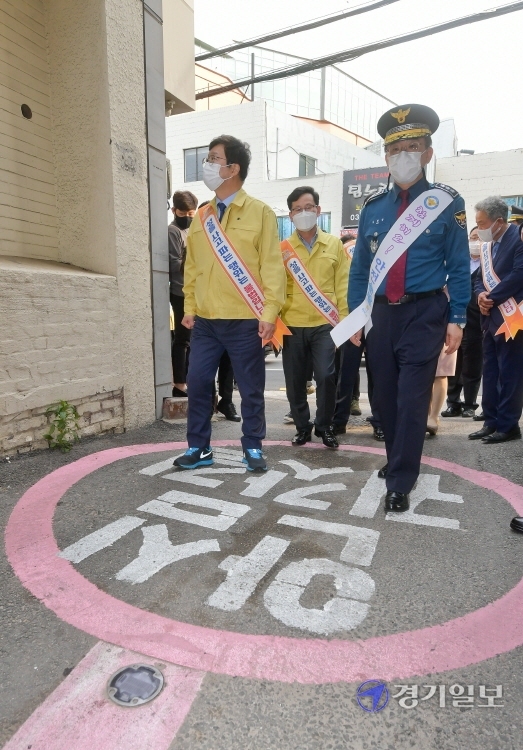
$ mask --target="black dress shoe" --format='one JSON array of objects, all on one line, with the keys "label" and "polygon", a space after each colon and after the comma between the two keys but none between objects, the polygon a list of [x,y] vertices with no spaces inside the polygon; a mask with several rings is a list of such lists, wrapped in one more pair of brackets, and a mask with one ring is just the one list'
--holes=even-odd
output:
[{"label": "black dress shoe", "polygon": [[517,532],[522,533],[523,533],[523,517],[515,517],[511,520],[510,527],[511,529]]},{"label": "black dress shoe", "polygon": [[475,409],[471,407],[469,408],[463,408],[461,416],[464,418],[474,418],[475,416]]},{"label": "black dress shoe", "polygon": [[509,431],[505,433],[496,431],[490,434],[483,438],[482,442],[486,444],[493,444],[505,442],[518,439],[521,439],[521,431],[518,425]]},{"label": "black dress shoe", "polygon": [[407,494],[394,491],[388,491],[385,500],[385,511],[390,512],[403,512],[409,510],[409,495]]},{"label": "black dress shoe", "polygon": [[232,402],[230,403],[224,403],[220,401],[215,409],[226,417],[227,421],[240,422],[242,418],[237,414],[235,406]]},{"label": "black dress shoe", "polygon": [[387,462],[378,472],[378,477],[384,479],[386,478],[388,469],[388,464]]},{"label": "black dress shoe", "polygon": [[335,435],[340,434],[346,434],[347,430],[347,429],[346,425],[340,424],[332,424],[330,428],[331,432],[333,432]]},{"label": "black dress shoe", "polygon": [[449,405],[445,410],[441,412],[441,416],[446,418],[451,417],[458,417],[462,415],[462,409],[461,405]]},{"label": "black dress shoe", "polygon": [[183,397],[187,398],[188,396],[187,392],[180,389],[175,386],[174,386],[172,390],[172,397],[174,398]]},{"label": "black dress shoe", "polygon": [[483,421],[485,420],[485,416],[483,412],[483,411],[478,415],[473,416],[473,420],[476,421]]},{"label": "black dress shoe", "polygon": [[312,437],[312,433],[311,429],[301,429],[303,430],[298,430],[296,434],[292,440],[292,446],[301,446],[308,442],[310,442]]},{"label": "black dress shoe", "polygon": [[484,425],[481,429],[468,435],[468,438],[472,440],[476,440],[484,438],[496,432],[495,428]]},{"label": "black dress shoe", "polygon": [[315,428],[315,436],[321,437],[324,445],[329,448],[336,449],[339,447],[338,441],[333,432],[329,429],[322,431]]},{"label": "black dress shoe", "polygon": [[383,441],[385,440],[385,436],[383,430],[379,427],[374,427],[373,430],[373,436],[375,440],[379,441]]}]

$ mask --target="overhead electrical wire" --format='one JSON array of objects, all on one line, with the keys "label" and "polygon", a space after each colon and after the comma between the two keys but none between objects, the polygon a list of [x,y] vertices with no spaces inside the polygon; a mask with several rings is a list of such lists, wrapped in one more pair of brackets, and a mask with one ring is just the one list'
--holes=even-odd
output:
[{"label": "overhead electrical wire", "polygon": [[207,49],[207,51],[196,56],[195,59],[197,62],[217,56],[223,56],[230,52],[245,48],[246,47],[257,45],[288,35],[299,33],[354,16],[368,12],[399,1],[400,0],[380,0],[369,5],[356,6],[350,10],[341,12],[327,16],[306,23],[270,33],[260,37],[241,42],[237,42],[223,48],[218,49],[214,49],[207,45],[199,44]]},{"label": "overhead electrical wire", "polygon": [[390,38],[349,50],[318,58],[241,80],[233,83],[196,93],[196,99],[202,99],[224,93],[245,86],[294,76],[331,65],[356,59],[365,54],[425,37],[458,27],[497,17],[523,9],[523,2],[516,2],[511,4],[456,19],[407,34]]}]

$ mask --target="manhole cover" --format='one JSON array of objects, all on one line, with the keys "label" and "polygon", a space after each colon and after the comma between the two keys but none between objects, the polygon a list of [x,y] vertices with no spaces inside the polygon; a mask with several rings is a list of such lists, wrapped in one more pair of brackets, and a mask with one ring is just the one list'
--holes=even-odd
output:
[{"label": "manhole cover", "polygon": [[107,690],[108,697],[119,706],[134,707],[149,702],[159,694],[164,684],[163,674],[156,668],[145,664],[134,664],[117,671],[108,681]]}]

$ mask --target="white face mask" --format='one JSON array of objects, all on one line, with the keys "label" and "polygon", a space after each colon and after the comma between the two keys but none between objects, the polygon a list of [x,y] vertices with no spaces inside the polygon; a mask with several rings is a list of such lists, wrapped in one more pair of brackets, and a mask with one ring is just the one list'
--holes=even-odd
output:
[{"label": "white face mask", "polygon": [[471,257],[474,258],[478,258],[480,254],[481,244],[482,243],[478,240],[474,240],[476,241],[469,241],[469,252]]},{"label": "white face mask", "polygon": [[298,231],[309,231],[316,225],[318,216],[316,212],[310,211],[302,211],[302,212],[292,217],[292,220],[295,226]]},{"label": "white face mask", "polygon": [[207,188],[212,191],[216,191],[228,178],[221,178],[220,173],[221,165],[217,163],[206,162],[203,165],[203,181]]},{"label": "white face mask", "polygon": [[398,154],[388,156],[388,168],[394,182],[401,185],[413,183],[420,174],[422,170],[421,163],[421,156],[426,152],[412,152],[402,151]]},{"label": "white face mask", "polygon": [[494,222],[489,228],[484,230],[478,229],[477,230],[479,237],[482,242],[494,242],[494,234],[498,233],[497,229],[493,232]]}]

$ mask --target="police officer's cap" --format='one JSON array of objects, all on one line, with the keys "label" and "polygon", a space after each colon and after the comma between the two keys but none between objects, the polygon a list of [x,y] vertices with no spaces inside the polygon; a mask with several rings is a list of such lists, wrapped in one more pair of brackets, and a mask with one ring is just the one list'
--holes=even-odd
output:
[{"label": "police officer's cap", "polygon": [[398,140],[409,139],[431,136],[439,128],[440,120],[435,111],[428,106],[412,103],[394,107],[381,116],[376,127],[380,135],[384,140],[385,146]]},{"label": "police officer's cap", "polygon": [[511,214],[509,218],[508,219],[509,222],[517,222],[522,221],[523,223],[523,207],[513,206],[511,206]]}]

